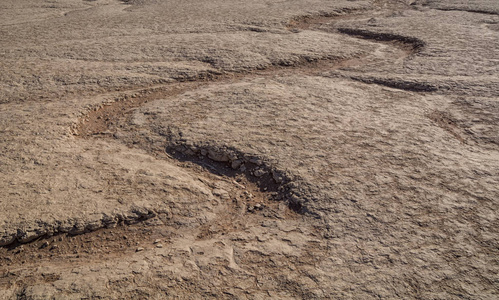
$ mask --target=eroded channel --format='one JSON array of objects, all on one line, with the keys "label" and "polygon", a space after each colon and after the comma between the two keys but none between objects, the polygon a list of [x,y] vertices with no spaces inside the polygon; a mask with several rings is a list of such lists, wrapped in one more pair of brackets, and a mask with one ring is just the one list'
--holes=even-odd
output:
[{"label": "eroded channel", "polygon": [[[217,229],[206,229],[214,226],[213,222],[202,225],[198,236],[202,237],[220,233],[226,230],[237,230],[241,216],[250,214],[250,218],[283,217],[297,218],[297,214],[307,213],[307,208],[290,196],[293,188],[294,175],[288,171],[279,169],[262,155],[258,156],[245,153],[235,148],[204,144],[199,145],[187,143],[174,132],[170,132],[162,145],[152,144],[145,138],[133,141],[122,141],[130,147],[144,149],[157,158],[164,159],[200,174],[205,178],[211,178],[213,182],[225,182],[232,187],[221,189],[211,183],[216,195],[226,202],[226,216],[215,221]],[[327,57],[316,59],[303,58],[292,64],[272,65],[267,68],[243,73],[211,72],[203,73],[196,77],[184,79],[176,83],[125,92],[115,97],[114,101],[90,109],[72,129],[76,137],[88,139],[119,139],[119,131],[127,130],[129,119],[134,110],[157,99],[174,98],[187,91],[191,91],[214,84],[227,84],[258,77],[284,76],[289,73],[315,76],[328,72],[368,64],[371,58],[369,54],[364,56],[342,59]],[[130,224],[143,223],[135,226],[139,231],[150,232],[151,227],[145,224],[166,225],[171,218],[167,213],[146,210],[143,214],[134,212],[122,217],[110,217],[114,221],[76,227],[65,230],[55,227],[40,231],[40,235],[32,234],[28,240],[22,232],[2,249],[6,262],[10,264],[40,259],[40,255],[49,258],[55,254],[80,256],[78,249],[85,249],[84,245],[93,245],[97,249],[118,240],[112,238],[136,229],[126,229]],[[300,30],[319,30],[344,34],[392,47],[395,51],[392,57],[386,57],[387,62],[403,59],[412,55],[424,47],[424,43],[416,39],[397,35],[373,33],[329,26],[339,20],[347,19],[351,20],[365,18],[365,14],[311,16],[295,18],[288,23],[287,29],[294,33]],[[114,248],[140,244],[140,235],[135,239],[124,239],[116,244]],[[86,242],[87,237],[94,242]],[[151,235],[159,235],[157,231]]]}]

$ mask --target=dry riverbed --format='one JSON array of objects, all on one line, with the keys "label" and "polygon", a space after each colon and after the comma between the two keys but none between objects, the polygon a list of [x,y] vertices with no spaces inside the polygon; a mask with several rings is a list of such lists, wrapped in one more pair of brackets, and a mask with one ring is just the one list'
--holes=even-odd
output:
[{"label": "dry riverbed", "polygon": [[499,191],[499,6],[494,0],[459,1],[416,0],[338,1],[305,0],[284,2],[266,1],[48,0],[4,1],[0,5],[0,251],[0,299],[37,299],[288,298],[491,299],[499,297],[499,223],[497,218]]}]

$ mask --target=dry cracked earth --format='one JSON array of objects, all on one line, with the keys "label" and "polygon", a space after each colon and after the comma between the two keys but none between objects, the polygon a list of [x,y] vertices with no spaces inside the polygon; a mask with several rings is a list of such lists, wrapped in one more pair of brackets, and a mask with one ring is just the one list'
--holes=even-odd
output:
[{"label": "dry cracked earth", "polygon": [[499,2],[495,0],[328,0],[230,0],[1,0],[0,13],[0,299],[118,299],[211,298],[234,299],[499,299]]}]

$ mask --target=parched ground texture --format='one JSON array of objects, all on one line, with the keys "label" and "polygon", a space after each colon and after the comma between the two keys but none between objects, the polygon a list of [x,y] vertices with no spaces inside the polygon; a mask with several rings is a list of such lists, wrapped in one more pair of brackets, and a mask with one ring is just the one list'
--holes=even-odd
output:
[{"label": "parched ground texture", "polygon": [[499,2],[495,0],[366,0],[212,1],[190,0],[1,0],[0,13],[0,299],[160,299],[167,298],[288,299],[295,298],[372,299],[499,299]]}]

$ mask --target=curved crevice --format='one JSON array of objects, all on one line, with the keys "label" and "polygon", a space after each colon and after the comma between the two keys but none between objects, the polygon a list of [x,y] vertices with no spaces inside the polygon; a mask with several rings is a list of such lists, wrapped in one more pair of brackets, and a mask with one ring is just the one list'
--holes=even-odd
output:
[{"label": "curved crevice", "polygon": [[382,78],[370,77],[354,76],[350,76],[350,79],[358,81],[369,84],[375,84],[406,91],[415,92],[434,92],[438,91],[438,87],[432,84],[423,82],[409,81],[398,78],[397,79],[393,78]]},{"label": "curved crevice", "polygon": [[353,36],[360,38],[379,41],[390,42],[399,42],[411,48],[413,52],[417,52],[421,50],[426,44],[425,42],[417,38],[413,37],[390,33],[380,33],[367,30],[363,29],[345,28],[344,27],[336,29],[341,33]]}]

